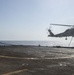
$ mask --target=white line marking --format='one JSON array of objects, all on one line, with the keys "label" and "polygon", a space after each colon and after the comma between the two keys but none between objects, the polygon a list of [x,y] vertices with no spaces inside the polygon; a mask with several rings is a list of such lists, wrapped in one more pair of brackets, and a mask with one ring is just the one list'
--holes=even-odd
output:
[{"label": "white line marking", "polygon": [[19,73],[25,71],[29,70],[27,69],[22,69],[24,70],[19,70],[7,73],[1,75],[10,75]]}]

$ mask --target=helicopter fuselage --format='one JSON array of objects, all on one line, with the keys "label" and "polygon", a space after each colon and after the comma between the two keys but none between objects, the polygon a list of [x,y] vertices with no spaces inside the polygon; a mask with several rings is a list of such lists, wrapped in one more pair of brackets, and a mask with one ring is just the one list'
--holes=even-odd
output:
[{"label": "helicopter fuselage", "polygon": [[70,28],[72,29],[67,29],[67,30],[61,33],[57,34],[53,34],[53,33],[49,28],[48,32],[51,34],[47,36],[50,37],[65,37],[70,36],[74,37],[74,28]]}]

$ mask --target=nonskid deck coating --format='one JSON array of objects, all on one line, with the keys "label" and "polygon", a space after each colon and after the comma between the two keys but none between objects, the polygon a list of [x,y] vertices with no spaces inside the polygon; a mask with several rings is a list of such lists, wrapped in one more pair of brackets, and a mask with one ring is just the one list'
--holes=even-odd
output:
[{"label": "nonskid deck coating", "polygon": [[[28,48],[22,47],[10,47],[6,48],[2,48],[2,50],[0,47],[1,52],[3,50],[4,52],[4,50],[8,51],[5,49],[9,49],[10,53],[12,51],[14,55],[11,55],[11,57],[8,53],[8,56],[5,52],[3,56],[3,54],[0,54],[0,75],[4,74],[17,75],[25,75],[23,74],[28,75],[50,75],[48,74],[53,75],[73,75],[74,73],[74,49],[63,49],[65,48],[61,49],[56,48],[40,47],[26,47]],[[18,50],[19,48],[20,50],[23,49],[22,52],[24,49],[24,53],[19,53]],[[25,52],[27,56],[25,57],[26,56],[22,54],[25,54]],[[44,56],[43,58],[42,56],[42,52]],[[55,56],[52,55],[51,57],[51,54],[54,54]],[[15,55],[19,54],[18,55],[18,56]],[[13,51],[16,50],[15,52]],[[36,55],[34,54],[37,53]],[[19,56],[22,55],[21,57]],[[26,71],[24,70],[27,69]],[[38,54],[39,52],[39,56]],[[15,54],[16,53],[18,54]]]}]

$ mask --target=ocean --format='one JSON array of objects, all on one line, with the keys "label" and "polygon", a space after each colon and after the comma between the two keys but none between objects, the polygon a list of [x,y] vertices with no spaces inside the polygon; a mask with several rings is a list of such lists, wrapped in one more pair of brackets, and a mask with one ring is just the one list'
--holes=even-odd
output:
[{"label": "ocean", "polygon": [[[0,46],[2,46],[7,45],[5,46],[12,45],[30,45],[39,46],[37,45],[44,46],[66,46],[66,48],[69,44],[69,42],[63,42],[62,40],[60,41],[0,41]],[[70,47],[74,47],[74,43],[73,41],[70,45]]]}]

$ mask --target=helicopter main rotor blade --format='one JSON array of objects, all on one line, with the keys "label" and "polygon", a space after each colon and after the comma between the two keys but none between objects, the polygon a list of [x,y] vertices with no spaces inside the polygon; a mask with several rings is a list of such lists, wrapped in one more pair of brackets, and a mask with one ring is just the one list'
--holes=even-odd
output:
[{"label": "helicopter main rotor blade", "polygon": [[52,25],[63,26],[74,27],[74,25],[70,25],[60,24],[49,24]]}]

